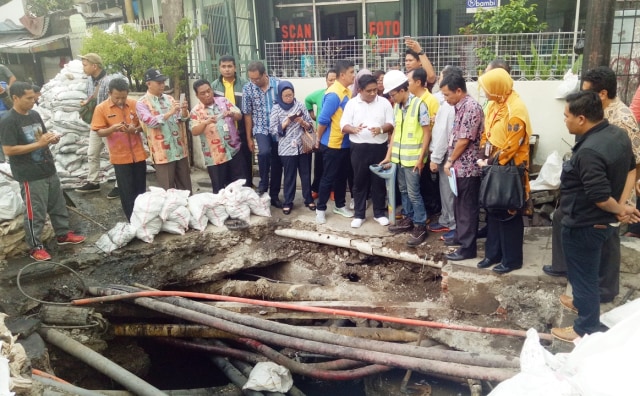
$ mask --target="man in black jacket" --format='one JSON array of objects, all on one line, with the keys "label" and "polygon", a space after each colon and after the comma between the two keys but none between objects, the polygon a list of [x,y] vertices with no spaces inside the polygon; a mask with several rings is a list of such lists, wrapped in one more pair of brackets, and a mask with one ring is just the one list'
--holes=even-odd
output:
[{"label": "man in black jacket", "polygon": [[628,135],[621,129],[610,124],[604,117],[601,101],[597,93],[590,91],[583,91],[568,96],[564,114],[566,126],[570,133],[577,136],[571,159],[562,165],[560,210],[565,214],[562,223],[562,244],[565,255],[569,280],[573,289],[573,304],[578,312],[578,317],[570,327],[552,329],[552,334],[557,338],[570,342],[579,337],[598,331],[600,326],[599,272],[602,247],[619,222],[639,222],[640,212],[635,207],[624,204],[635,182],[635,160]]}]

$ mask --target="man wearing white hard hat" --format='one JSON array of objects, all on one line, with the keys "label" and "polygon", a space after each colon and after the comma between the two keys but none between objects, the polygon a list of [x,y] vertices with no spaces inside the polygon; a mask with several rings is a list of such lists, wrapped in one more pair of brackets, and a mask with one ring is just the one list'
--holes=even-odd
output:
[{"label": "man wearing white hard hat", "polygon": [[386,157],[380,164],[383,165],[390,162],[396,163],[398,167],[397,177],[402,203],[403,218],[394,225],[389,227],[390,231],[396,233],[412,231],[407,246],[414,247],[420,245],[427,238],[427,230],[426,225],[427,215],[423,199],[420,193],[420,175],[427,161],[428,149],[431,137],[430,119],[427,107],[419,98],[410,94],[407,75],[399,71],[393,70],[385,74],[383,81],[384,93],[389,95],[394,101],[395,129],[390,141]]}]

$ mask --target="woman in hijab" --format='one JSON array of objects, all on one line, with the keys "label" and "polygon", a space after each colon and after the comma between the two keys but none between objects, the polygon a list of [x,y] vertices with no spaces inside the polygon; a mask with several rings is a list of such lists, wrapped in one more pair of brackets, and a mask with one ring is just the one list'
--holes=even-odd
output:
[{"label": "woman in hijab", "polygon": [[278,141],[278,151],[284,170],[284,193],[283,214],[289,215],[293,207],[296,188],[296,172],[298,172],[301,180],[304,203],[312,211],[316,210],[311,194],[311,166],[310,153],[302,153],[302,135],[304,131],[312,128],[312,121],[304,104],[295,99],[293,85],[288,81],[282,80],[278,85],[278,91],[275,103],[270,114],[270,132]]},{"label": "woman in hijab", "polygon": [[[531,124],[526,106],[519,96],[513,89],[513,81],[508,72],[503,69],[497,68],[487,72],[479,78],[479,86],[484,90],[487,97],[490,101],[488,105],[485,120],[485,130],[481,143],[481,147],[485,146],[485,153],[488,157],[488,165],[497,162],[501,165],[507,165],[512,159],[516,165],[523,165],[528,170],[529,164],[529,138],[532,133]],[[478,268],[487,268],[500,262],[492,271],[502,274],[521,268],[523,263],[523,242],[524,226],[522,218],[524,208],[513,210],[487,210],[487,218],[488,228],[485,249],[485,258],[477,264]],[[529,190],[528,171],[525,171],[523,178],[525,200],[528,200]]]}]

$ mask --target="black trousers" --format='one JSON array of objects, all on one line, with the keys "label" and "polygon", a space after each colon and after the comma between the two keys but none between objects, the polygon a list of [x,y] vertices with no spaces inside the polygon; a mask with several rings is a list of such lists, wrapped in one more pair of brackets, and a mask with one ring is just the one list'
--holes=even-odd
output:
[{"label": "black trousers", "polygon": [[386,192],[385,181],[371,172],[368,165],[380,163],[385,157],[387,150],[387,144],[351,143],[350,156],[354,174],[353,190],[352,192],[354,199],[355,218],[364,219],[366,210],[366,202],[370,191],[373,205],[374,218],[387,217],[386,198]]},{"label": "black trousers", "polygon": [[209,166],[207,168],[208,173],[211,180],[213,193],[217,194],[220,190],[237,180],[246,178],[246,159],[242,153],[238,152],[230,161],[222,164]]},{"label": "black trousers", "polygon": [[442,208],[439,184],[439,177],[438,173],[432,173],[430,170],[431,159],[429,157],[429,160],[425,166],[421,174],[420,187],[420,192],[423,198],[426,211],[431,215],[435,215],[441,213]]},{"label": "black trousers", "polygon": [[479,204],[478,200],[481,177],[458,177],[456,180],[458,192],[458,196],[454,198],[454,208],[456,223],[456,240],[462,245],[457,251],[464,256],[474,257],[477,255],[477,236],[479,209]]},{"label": "black trousers", "polygon": [[[603,243],[601,253],[601,258],[599,270],[599,282],[600,298],[601,302],[611,302],[619,293],[619,282],[620,262],[621,258],[620,251],[620,243],[619,228],[615,227],[610,237]],[[562,236],[562,221],[564,214],[559,210],[555,210],[552,227],[552,269],[556,271],[567,271],[567,267],[563,249]]]},{"label": "black trousers", "polygon": [[245,173],[242,178],[246,179],[245,187],[246,186],[252,187],[253,183],[253,152],[249,151],[247,137],[244,128],[243,128],[238,131],[241,142],[240,154],[243,156],[242,159],[244,165],[244,169]]},{"label": "black trousers", "polygon": [[311,190],[317,193],[319,190],[320,181],[322,177],[323,171],[323,165],[322,152],[318,150],[313,153],[313,181],[311,185]]},{"label": "black trousers", "polygon": [[485,246],[485,257],[492,262],[502,262],[503,265],[512,268],[520,268],[523,263],[523,247],[524,225],[521,213],[519,212],[514,215],[510,215],[505,211],[487,211],[487,238]]},{"label": "black trousers", "polygon": [[126,217],[130,221],[133,210],[136,197],[141,194],[145,193],[146,189],[146,161],[140,161],[129,164],[114,164],[114,168],[121,204]]},{"label": "black trousers", "polygon": [[330,194],[333,188],[336,208],[341,208],[345,206],[346,188],[346,181],[348,174],[348,165],[350,161],[350,150],[347,148],[336,149],[330,148],[324,145],[320,145],[320,151],[322,152],[323,164],[323,174],[320,182],[318,194],[317,209],[322,211],[326,210]]}]

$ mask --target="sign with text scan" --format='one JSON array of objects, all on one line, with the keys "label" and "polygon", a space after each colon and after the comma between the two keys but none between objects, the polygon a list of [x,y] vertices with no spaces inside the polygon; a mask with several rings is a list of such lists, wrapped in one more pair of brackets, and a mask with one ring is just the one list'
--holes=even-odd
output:
[{"label": "sign with text scan", "polygon": [[485,10],[495,8],[499,6],[499,0],[466,0],[466,13],[475,13],[481,8]]}]

